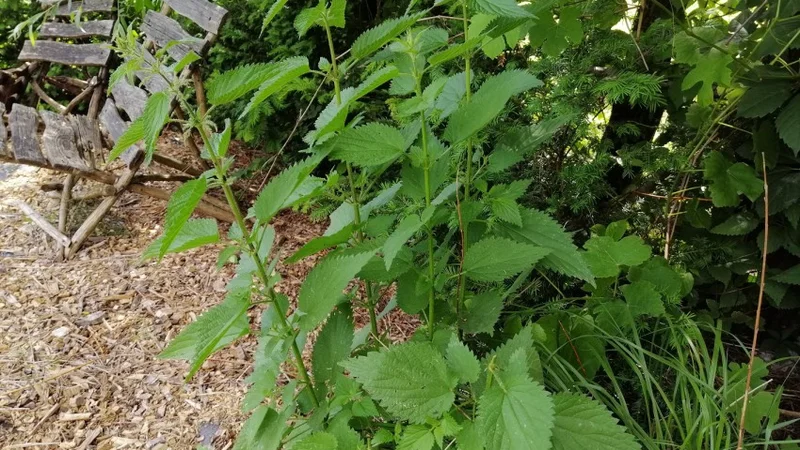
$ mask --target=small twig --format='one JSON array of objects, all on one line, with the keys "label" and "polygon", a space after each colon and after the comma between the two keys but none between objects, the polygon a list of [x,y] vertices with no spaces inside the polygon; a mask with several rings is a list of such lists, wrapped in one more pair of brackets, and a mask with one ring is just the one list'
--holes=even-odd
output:
[{"label": "small twig", "polygon": [[752,375],[757,346],[763,300],[764,295],[767,266],[767,257],[769,237],[769,202],[768,181],[766,167],[766,159],[762,153],[762,170],[764,181],[764,237],[762,251],[762,263],[758,301],[754,326],[753,339],[751,347],[743,402],[739,428],[737,450],[743,450],[746,413],[751,387]]},{"label": "small twig", "polygon": [[638,191],[633,191],[633,193],[642,196],[649,197],[662,200],[666,200],[670,198],[675,201],[682,201],[697,200],[703,202],[712,202],[711,198],[698,197],[674,196],[670,197],[649,193]]},{"label": "small twig", "polygon": [[582,372],[583,372],[584,376],[587,376],[587,372],[585,368],[582,363],[581,359],[569,335],[562,322],[559,320],[558,322],[561,328],[565,335],[569,344],[572,349],[578,363]]}]

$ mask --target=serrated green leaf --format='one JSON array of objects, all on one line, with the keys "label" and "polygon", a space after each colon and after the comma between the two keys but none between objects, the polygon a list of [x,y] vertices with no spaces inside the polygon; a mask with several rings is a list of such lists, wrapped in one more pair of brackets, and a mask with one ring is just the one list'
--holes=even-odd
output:
[{"label": "serrated green leaf", "polygon": [[739,116],[745,118],[757,118],[765,116],[773,112],[783,105],[790,96],[792,91],[792,83],[782,82],[776,83],[760,83],[748,89],[739,101],[738,112]]},{"label": "serrated green leaf", "polygon": [[359,36],[354,43],[351,50],[354,58],[359,59],[365,58],[381,48],[424,16],[424,12],[416,14],[388,20],[373,28],[366,31]]},{"label": "serrated green leaf", "polygon": [[247,333],[249,329],[249,322],[246,312],[250,305],[250,289],[243,289],[230,292],[222,303],[212,308],[186,327],[160,354],[158,358],[169,359],[188,359],[191,364],[186,380],[190,380],[210,355]]},{"label": "serrated green leaf", "polygon": [[315,432],[310,435],[300,440],[295,444],[291,446],[291,450],[338,450],[338,442],[335,436],[326,432]]},{"label": "serrated green leaf", "polygon": [[434,54],[428,58],[428,63],[433,67],[444,63],[459,57],[479,46],[483,42],[484,36],[477,36],[469,39],[468,41],[453,45],[444,50]]},{"label": "serrated green leaf", "polygon": [[565,7],[560,10],[558,22],[553,18],[553,14],[548,9],[537,15],[529,32],[531,46],[536,47],[541,46],[544,53],[549,56],[557,56],[568,47],[570,43],[575,44],[579,43],[583,37],[583,29],[580,19],[581,13],[579,9],[574,7]]},{"label": "serrated green leaf", "polygon": [[321,1],[317,6],[304,9],[295,17],[294,26],[300,37],[303,37],[309,29],[316,25],[321,25],[326,11],[326,1]]},{"label": "serrated green leaf", "polygon": [[[274,332],[273,327],[278,320],[274,307],[265,311],[262,315],[261,333],[254,356],[254,366],[252,372],[245,381],[250,387],[242,401],[242,410],[246,412],[257,408],[263,400],[274,393],[279,387],[277,380],[282,371],[282,365],[286,359],[291,342]],[[279,294],[277,300],[284,308],[288,308],[288,297]]]},{"label": "serrated green leaf", "polygon": [[499,17],[516,18],[533,18],[534,16],[526,10],[519,6],[515,0],[469,0],[470,8],[479,11]]},{"label": "serrated green leaf", "polygon": [[315,254],[323,250],[348,242],[352,236],[354,229],[353,224],[346,226],[331,236],[323,236],[315,238],[308,242],[290,257],[285,260],[286,264],[293,264],[307,257]]},{"label": "serrated green leaf", "polygon": [[499,223],[497,233],[520,242],[532,244],[552,250],[544,258],[542,265],[547,268],[594,284],[594,277],[586,261],[572,241],[572,237],[567,233],[563,229],[558,223],[545,213],[530,209],[521,209],[522,224],[521,228]]},{"label": "serrated green leaf", "polygon": [[398,305],[403,311],[409,314],[415,314],[422,310],[428,303],[428,296],[424,289],[417,288],[422,282],[422,278],[416,270],[409,270],[397,279],[397,296]]},{"label": "serrated green leaf", "polygon": [[277,0],[273,2],[270,8],[267,12],[262,22],[262,27],[261,29],[262,33],[277,15],[283,8],[286,4],[288,0]]},{"label": "serrated green leaf", "polygon": [[522,225],[522,220],[519,206],[515,200],[505,197],[491,199],[489,203],[492,211],[492,214],[502,221],[521,227]]},{"label": "serrated green leaf", "polygon": [[460,108],[450,117],[444,136],[451,144],[457,144],[476,134],[495,118],[504,108],[509,99],[513,96],[543,84],[531,74],[522,70],[508,70],[500,74],[489,78],[472,97],[471,101]]},{"label": "serrated green leaf", "polygon": [[704,162],[704,177],[711,182],[710,188],[713,205],[719,207],[735,206],[739,204],[739,193],[745,194],[753,201],[763,194],[763,183],[757,176],[753,168],[743,163],[731,164],[719,151],[712,151]]},{"label": "serrated green leaf", "polygon": [[[215,220],[206,218],[207,219],[189,219],[181,229],[170,245],[167,249],[164,254],[182,252],[191,249],[219,242],[219,233],[217,224]],[[158,258],[161,253],[163,242],[163,236],[155,240],[143,253],[142,259]]]},{"label": "serrated green leaf", "polygon": [[130,125],[115,143],[114,147],[112,148],[107,157],[109,162],[114,161],[128,149],[144,139],[145,135],[144,121],[135,120]]},{"label": "serrated green leaf", "polygon": [[659,317],[664,315],[666,311],[660,295],[655,289],[654,285],[647,281],[639,281],[626,285],[620,288],[631,312],[634,317],[645,315],[653,317]]},{"label": "serrated green leaf", "polygon": [[360,167],[367,167],[385,164],[394,160],[403,154],[407,148],[405,140],[399,130],[391,126],[378,123],[370,123],[359,127],[346,129],[337,137],[330,158],[345,161]]},{"label": "serrated green leaf", "polygon": [[310,71],[309,63],[307,57],[293,57],[274,64],[274,65],[268,76],[264,76],[259,88],[251,100],[239,116],[241,119],[251,112],[272,95],[282,89],[289,83]]},{"label": "serrated green leaf", "polygon": [[458,378],[461,383],[472,383],[478,380],[480,372],[480,364],[478,360],[469,348],[465,344],[461,343],[455,335],[453,335],[446,349],[446,362],[448,367]]},{"label": "serrated green leaf", "polygon": [[435,107],[439,110],[439,119],[445,119],[458,109],[461,101],[464,97],[466,93],[466,72],[461,72],[446,79],[445,83],[435,103]]},{"label": "serrated green leaf", "polygon": [[262,191],[257,198],[253,207],[253,211],[256,217],[263,223],[267,223],[282,209],[288,206],[287,202],[308,177],[325,156],[325,153],[319,153],[291,166],[272,179]]},{"label": "serrated green leaf", "polygon": [[669,300],[673,301],[681,298],[684,288],[684,280],[669,264],[663,257],[657,256],[652,258],[643,264],[629,269],[628,278],[631,282],[646,281],[651,283],[659,293],[663,295]]},{"label": "serrated green leaf", "polygon": [[404,430],[398,443],[397,450],[432,450],[435,444],[435,438],[430,428],[425,425],[409,425]]},{"label": "serrated green leaf", "polygon": [[422,227],[423,223],[419,216],[412,214],[403,219],[398,225],[394,232],[389,236],[384,244],[383,249],[385,265],[387,271],[391,269],[394,260],[403,245]]},{"label": "serrated green leaf", "polygon": [[492,335],[494,327],[498,320],[503,307],[503,299],[500,291],[491,290],[476,295],[469,299],[465,302],[466,310],[464,320],[460,327],[464,332],[472,334],[487,333]]},{"label": "serrated green leaf", "polygon": [[781,138],[794,152],[796,156],[800,150],[800,126],[797,125],[800,123],[800,94],[798,94],[784,107],[776,120],[776,127]]},{"label": "serrated green leaf", "polygon": [[717,225],[711,229],[711,233],[729,236],[739,236],[747,234],[756,229],[759,223],[758,219],[749,214],[743,213],[738,213],[730,216],[723,222]]},{"label": "serrated green leaf", "polygon": [[354,326],[349,317],[340,310],[331,315],[319,334],[314,346],[312,357],[312,367],[316,389],[323,397],[327,391],[327,384],[334,380],[334,376],[342,371],[339,363],[350,357],[350,351],[354,336]]},{"label": "serrated green leaf", "polygon": [[771,277],[772,280],[783,283],[793,285],[800,285],[800,264],[792,267],[784,271],[777,275]]},{"label": "serrated green leaf", "polygon": [[484,392],[478,400],[477,422],[485,437],[487,447],[496,450],[547,450],[551,448],[551,439],[554,417],[553,400],[540,384],[532,381],[525,374],[511,373],[496,382]]},{"label": "serrated green leaf", "polygon": [[229,103],[234,101],[260,86],[266,80],[275,75],[276,63],[263,63],[259,64],[254,64],[244,65],[223,73],[211,79],[208,83],[207,91],[209,103],[213,105],[220,105]]},{"label": "serrated green leaf", "polygon": [[496,282],[502,281],[508,278],[534,266],[538,261],[550,253],[550,250],[532,245],[513,241],[509,239],[497,237],[488,237],[474,244],[467,250],[463,264],[463,271],[467,277],[475,281]]},{"label": "serrated green leaf", "polygon": [[187,182],[175,191],[168,202],[164,226],[164,231],[158,256],[160,258],[167,253],[173,242],[178,236],[192,214],[197,205],[205,194],[207,187],[207,183],[206,178],[202,177]]},{"label": "serrated green leaf", "polygon": [[368,393],[393,415],[416,424],[424,423],[428,418],[437,418],[450,409],[455,398],[453,391],[457,380],[450,376],[444,359],[438,351],[428,343],[410,342],[346,361],[343,365]]},{"label": "serrated green leaf", "polygon": [[305,331],[311,331],[327,317],[342,296],[342,292],[376,252],[376,248],[347,256],[338,256],[332,255],[327,257],[317,264],[307,277],[300,289],[298,300],[298,307],[303,314],[300,319],[300,328]]},{"label": "serrated green leaf", "polygon": [[617,241],[607,236],[594,236],[584,245],[587,251],[584,256],[596,278],[614,277],[619,275],[621,266],[636,266],[645,262],[650,258],[652,251],[638,236],[629,236]]},{"label": "serrated green leaf", "polygon": [[282,438],[287,427],[286,418],[273,409],[267,406],[260,406],[248,419],[244,424],[242,430],[239,434],[232,450],[250,450],[254,449],[265,450],[277,450],[280,445]]},{"label": "serrated green leaf", "polygon": [[602,403],[577,394],[559,393],[553,397],[555,416],[552,441],[554,450],[584,450],[590,448],[594,450],[637,450],[641,448],[632,435],[628,434]]}]

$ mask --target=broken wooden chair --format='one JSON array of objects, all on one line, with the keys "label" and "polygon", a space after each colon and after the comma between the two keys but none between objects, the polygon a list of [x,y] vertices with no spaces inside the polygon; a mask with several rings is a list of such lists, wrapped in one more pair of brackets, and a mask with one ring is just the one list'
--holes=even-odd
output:
[{"label": "broken wooden chair", "polygon": [[[137,72],[137,84],[122,80],[115,84],[109,97],[104,96],[109,62],[112,57],[111,46],[95,42],[77,43],[84,39],[110,38],[114,21],[103,19],[75,24],[64,22],[45,23],[37,43],[25,42],[19,60],[42,65],[38,73],[31,77],[31,88],[43,102],[55,111],[41,110],[15,103],[7,117],[8,127],[0,120],[0,159],[67,173],[62,189],[57,229],[28,205],[16,201],[16,206],[57,242],[58,255],[68,259],[72,258],[126,190],[166,200],[172,195],[170,191],[146,185],[149,181],[185,181],[201,175],[202,169],[158,153],[153,154],[153,162],[180,171],[181,175],[139,174],[144,158],[144,151],[139,143],[125,150],[121,156],[122,167],[115,171],[111,164],[101,164],[108,151],[142,113],[149,95],[169,87],[167,80]],[[146,40],[141,46],[149,52],[163,47],[169,56],[177,62],[192,51],[203,57],[214,40],[227,14],[226,10],[207,0],[165,0],[161,12],[148,11],[140,28]],[[66,235],[67,218],[73,186],[79,178],[113,186],[113,193],[105,198],[71,237]],[[111,14],[115,0],[44,0],[45,6],[57,8],[55,18],[67,18],[79,9],[82,13]],[[52,63],[76,67],[99,67],[98,73],[89,82],[48,76],[48,69]],[[198,212],[228,222],[234,219],[225,202],[206,197],[198,207]],[[200,107],[205,108],[205,98],[199,66],[196,62],[183,69],[181,76],[192,77]],[[46,93],[41,84],[45,83],[67,90],[76,88],[77,96],[65,106]],[[193,22],[205,31],[203,38],[194,38],[171,16],[173,12]],[[87,115],[71,114],[86,99],[89,103]],[[192,139],[188,138],[184,141],[197,156],[201,153]],[[146,53],[151,64],[160,64],[151,53]],[[174,112],[181,119],[182,111],[177,107]],[[0,114],[5,115],[5,107],[0,103]]]}]

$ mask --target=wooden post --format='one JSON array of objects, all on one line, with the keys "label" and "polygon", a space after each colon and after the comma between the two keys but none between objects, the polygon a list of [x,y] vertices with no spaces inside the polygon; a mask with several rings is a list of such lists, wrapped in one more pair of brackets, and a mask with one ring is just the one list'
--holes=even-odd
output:
[{"label": "wooden post", "polygon": [[[69,174],[66,178],[62,189],[62,193],[59,212],[59,220],[58,225],[59,231],[66,236],[66,231],[68,215],[69,204],[71,200],[71,193],[75,180],[75,175]],[[57,247],[57,255],[60,259],[64,259],[66,257],[67,247],[59,245]]]}]

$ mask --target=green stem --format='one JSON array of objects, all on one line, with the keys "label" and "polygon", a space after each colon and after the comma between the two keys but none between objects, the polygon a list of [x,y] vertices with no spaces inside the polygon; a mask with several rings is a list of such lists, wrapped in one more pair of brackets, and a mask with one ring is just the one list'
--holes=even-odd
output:
[{"label": "green stem", "polygon": [[[464,197],[465,201],[469,201],[470,197],[473,159],[473,142],[471,136],[467,141],[467,146],[466,150],[467,154],[466,169],[464,184]],[[465,300],[466,288],[466,279],[463,273],[459,274],[458,290],[458,294],[455,307],[456,311],[456,317],[460,320],[460,313]],[[465,53],[465,76],[466,100],[468,104],[471,100],[471,52]],[[469,27],[468,12],[466,2],[462,3],[463,22],[464,38],[465,42],[469,41]],[[466,248],[468,244],[468,226],[459,222],[462,227],[462,247]]]},{"label": "green stem", "polygon": [[[246,246],[246,250],[255,262],[259,278],[264,286],[269,286],[269,277],[264,266],[252,241],[251,236],[232,190],[226,179],[222,164],[217,158],[213,156],[212,161],[215,167],[217,177],[220,181],[227,201],[241,232]],[[292,339],[291,347],[296,361],[296,366],[311,395],[312,401],[316,407],[320,404],[303,359],[301,351],[295,338],[295,332],[286,318],[286,313],[275,299],[274,291],[269,288],[268,293],[272,300],[273,306],[284,330]],[[197,128],[207,149],[211,148],[207,134],[201,127]]]},{"label": "green stem", "polygon": [[[435,317],[434,292],[434,277],[435,273],[434,262],[434,243],[432,230],[428,227],[428,276],[430,285],[428,295],[428,301],[429,305],[428,318],[429,337],[433,341]],[[427,132],[427,122],[425,112],[420,112],[420,117],[422,124],[422,136],[423,164],[426,207],[431,207],[431,202],[430,167],[428,143]],[[420,79],[418,81],[418,95],[421,95]]]},{"label": "green stem", "polygon": [[[364,238],[361,228],[360,197],[357,193],[353,175],[352,165],[347,161],[346,166],[348,182],[350,186],[350,190],[354,215],[354,223],[357,229],[356,234],[357,241],[362,242]],[[341,104],[341,90],[339,69],[330,26],[326,23],[324,23],[327,38],[331,61],[332,75],[334,86],[335,96],[337,104]],[[378,336],[378,330],[376,312],[375,310],[377,301],[374,297],[374,287],[370,281],[366,281],[365,285],[367,293],[367,301],[370,320],[370,324],[371,332],[376,339]]]}]

